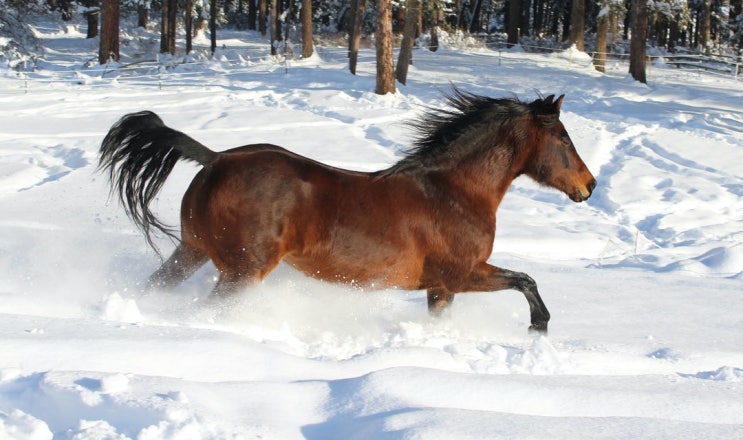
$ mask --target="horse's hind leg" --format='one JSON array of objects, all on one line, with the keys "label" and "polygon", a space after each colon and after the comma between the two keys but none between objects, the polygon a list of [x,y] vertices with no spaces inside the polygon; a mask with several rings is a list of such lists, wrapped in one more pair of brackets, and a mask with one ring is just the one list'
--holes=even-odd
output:
[{"label": "horse's hind leg", "polygon": [[207,254],[200,250],[187,245],[181,242],[170,257],[149,278],[147,284],[150,289],[155,288],[170,289],[175,287],[191,276],[200,267],[208,260]]},{"label": "horse's hind leg", "polygon": [[238,246],[230,251],[222,248],[222,254],[212,259],[220,272],[219,278],[212,292],[214,296],[221,297],[229,296],[259,283],[272,271],[276,268],[282,258],[279,243],[265,242],[260,246],[254,244],[251,248]]}]

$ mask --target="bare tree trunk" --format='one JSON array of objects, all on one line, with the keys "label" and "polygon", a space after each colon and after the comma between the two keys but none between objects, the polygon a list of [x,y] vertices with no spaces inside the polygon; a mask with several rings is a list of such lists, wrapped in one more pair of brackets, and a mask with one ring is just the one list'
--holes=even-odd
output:
[{"label": "bare tree trunk", "polygon": [[595,69],[600,72],[605,72],[607,45],[607,40],[609,24],[609,14],[605,14],[597,16],[596,54],[595,52],[594,63]]},{"label": "bare tree trunk", "polygon": [[186,47],[186,54],[188,54],[192,51],[193,21],[192,10],[193,12],[193,5],[192,0],[186,0],[186,4],[185,21],[184,25],[185,29]]},{"label": "bare tree trunk", "polygon": [[[732,0],[731,17],[731,26],[740,15],[743,14],[743,0]],[[737,44],[738,50],[743,50],[743,29],[739,27],[738,31],[735,34],[734,39],[737,39],[737,41],[734,40],[733,44]]]},{"label": "bare tree trunk", "polygon": [[635,80],[643,83],[647,82],[646,77],[645,64],[648,17],[646,0],[632,0],[631,28],[630,59],[629,72]]},{"label": "bare tree trunk", "polygon": [[393,40],[392,23],[391,4],[390,0],[377,0],[377,16],[376,51],[376,60],[377,68],[375,93],[382,95],[389,93],[395,93],[394,63],[393,52]]},{"label": "bare tree trunk", "polygon": [[711,41],[711,0],[703,0],[701,3],[701,10],[700,8],[701,16],[699,26],[699,44],[703,52],[708,52]]},{"label": "bare tree trunk", "polygon": [[160,53],[166,53],[175,54],[175,37],[177,13],[177,0],[162,0],[161,44]]},{"label": "bare tree trunk", "polygon": [[161,34],[160,49],[160,53],[168,53],[168,37],[169,23],[168,25],[169,17],[168,7],[169,5],[168,0],[163,0],[161,8]]},{"label": "bare tree trunk", "polygon": [[98,36],[99,32],[98,22],[100,13],[99,3],[98,0],[85,0],[82,4],[86,7],[91,9],[83,14],[87,21],[87,33],[86,38],[94,38]]},{"label": "bare tree trunk", "polygon": [[172,54],[176,54],[176,38],[177,20],[177,16],[178,0],[167,0],[169,4],[168,9],[169,18],[168,19],[168,52]]},{"label": "bare tree trunk", "polygon": [[356,71],[363,21],[364,12],[366,8],[366,0],[351,0],[351,34],[349,37],[349,64],[350,72],[355,75]]},{"label": "bare tree trunk", "polygon": [[256,30],[257,9],[256,0],[248,0],[248,24],[247,26],[249,30]]},{"label": "bare tree trunk", "polygon": [[268,4],[268,0],[260,0],[258,14],[258,25],[261,36],[265,36],[267,32],[267,24]]},{"label": "bare tree trunk", "polygon": [[508,4],[507,39],[508,48],[518,43],[520,32],[519,26],[520,22],[520,18],[521,0],[508,0],[507,6]]},{"label": "bare tree trunk", "polygon": [[569,39],[570,43],[575,45],[577,50],[584,51],[585,16],[586,0],[572,0],[570,31]]},{"label": "bare tree trunk", "polygon": [[139,27],[146,28],[148,24],[148,13],[149,11],[146,5],[142,4],[139,4],[137,8],[138,23],[137,26]]},{"label": "bare tree trunk", "polygon": [[407,0],[406,5],[406,11],[404,31],[395,73],[397,80],[405,86],[408,71],[408,67],[412,62],[412,53],[421,10],[421,4],[420,0]]},{"label": "bare tree trunk", "polygon": [[217,42],[217,28],[216,24],[217,8],[217,4],[216,0],[210,0],[210,18],[209,22],[210,32],[210,45],[211,53],[214,54],[216,50]]},{"label": "bare tree trunk", "polygon": [[111,59],[119,61],[119,0],[103,0],[101,11],[102,18],[101,21],[101,34],[99,52],[99,64],[106,64]]},{"label": "bare tree trunk", "polygon": [[312,8],[312,0],[302,0],[301,10],[302,32],[302,57],[307,58],[311,57],[313,53],[313,43],[312,39],[313,35]]},{"label": "bare tree trunk", "polygon": [[277,50],[276,43],[278,39],[277,12],[277,0],[269,0],[269,21],[269,30],[271,49],[271,55],[277,55]]}]

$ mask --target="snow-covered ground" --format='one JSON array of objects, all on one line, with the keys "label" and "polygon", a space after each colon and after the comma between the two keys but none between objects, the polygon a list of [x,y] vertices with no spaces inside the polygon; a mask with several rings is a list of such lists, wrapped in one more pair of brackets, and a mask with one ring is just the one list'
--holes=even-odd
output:
[{"label": "snow-covered ground", "polygon": [[[266,56],[267,44],[254,34],[222,32],[217,57],[191,56],[190,63],[159,71],[152,62],[104,71],[95,64],[96,48],[75,25],[44,23],[35,26],[47,49],[39,70],[25,77],[5,69],[0,77],[0,438],[27,439],[268,439],[743,438],[743,81],[654,65],[649,70],[649,86],[628,79],[625,65],[611,66],[607,76],[595,72],[584,55],[572,52],[548,55],[472,50],[415,51],[408,84],[393,95],[375,96],[373,51],[362,51],[358,77],[347,73],[344,48],[319,48],[313,59],[285,62]],[[588,203],[574,204],[561,194],[518,179],[500,207],[492,263],[531,274],[536,279],[552,317],[549,337],[527,335],[528,305],[518,292],[460,295],[444,318],[428,317],[424,292],[361,292],[312,281],[283,265],[259,287],[230,302],[204,303],[216,271],[209,265],[176,291],[141,296],[139,285],[160,262],[108,191],[108,180],[96,171],[97,150],[110,125],[125,113],[146,109],[159,113],[166,123],[218,150],[255,142],[273,142],[323,162],[354,169],[377,170],[397,161],[411,139],[403,121],[414,118],[422,105],[438,105],[450,82],[474,93],[535,99],[539,94],[567,94],[561,118],[600,185]],[[185,163],[177,167],[157,201],[156,212],[168,222],[177,224],[179,200],[197,168]],[[156,59],[157,35],[131,30],[122,41],[122,63]],[[168,253],[174,245],[164,238],[157,243]]]}]

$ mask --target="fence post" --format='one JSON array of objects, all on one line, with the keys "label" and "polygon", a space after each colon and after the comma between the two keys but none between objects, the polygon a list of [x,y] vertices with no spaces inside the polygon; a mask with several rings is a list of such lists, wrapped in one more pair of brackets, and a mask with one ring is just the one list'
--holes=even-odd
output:
[{"label": "fence post", "polygon": [[23,62],[24,87],[24,94],[28,94],[28,79],[27,62],[25,59]]}]

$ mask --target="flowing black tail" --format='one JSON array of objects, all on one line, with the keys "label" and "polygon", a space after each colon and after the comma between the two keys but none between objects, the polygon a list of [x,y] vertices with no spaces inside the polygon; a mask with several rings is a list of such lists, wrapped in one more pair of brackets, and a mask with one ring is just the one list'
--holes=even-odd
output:
[{"label": "flowing black tail", "polygon": [[195,161],[202,165],[206,165],[216,157],[217,153],[190,137],[166,126],[155,113],[147,111],[126,115],[113,125],[103,141],[100,150],[99,169],[108,172],[112,187],[111,192],[116,192],[130,217],[143,232],[149,245],[159,254],[158,248],[154,245],[151,235],[152,227],[178,240],[172,229],[158,220],[150,210],[149,206],[179,159]]}]

